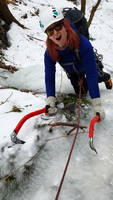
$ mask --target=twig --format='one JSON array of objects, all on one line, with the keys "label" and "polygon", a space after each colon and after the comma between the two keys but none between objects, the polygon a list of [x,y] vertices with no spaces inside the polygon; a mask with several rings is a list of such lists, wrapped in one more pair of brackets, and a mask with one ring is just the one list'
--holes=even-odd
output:
[{"label": "twig", "polygon": [[72,134],[71,133],[76,129],[75,127],[71,129],[67,134],[68,136]]},{"label": "twig", "polygon": [[18,4],[13,0],[6,0],[6,3],[18,6]]},{"label": "twig", "polygon": [[[66,126],[73,127],[67,134],[68,136],[71,135],[72,132],[77,128],[78,128],[78,125],[74,123],[66,122],[58,122],[54,123],[51,123],[47,125],[54,127],[57,126]],[[80,124],[79,128],[83,130],[83,129],[88,127],[84,126],[81,126]]]},{"label": "twig", "polygon": [[1,105],[7,102],[10,97],[12,96],[13,92],[11,92],[11,94],[7,97],[5,101],[1,102],[0,105]]},{"label": "twig", "polygon": [[43,40],[29,35],[27,35],[30,39],[34,39],[39,41],[46,42]]},{"label": "twig", "polygon": [[[70,135],[66,134],[68,135],[60,136],[56,137],[47,139],[46,141],[48,142],[54,140],[61,139],[62,138],[66,138],[66,137],[75,135],[75,133],[71,133]],[[83,131],[84,132],[79,132],[79,134],[82,133],[87,133]]]},{"label": "twig", "polygon": [[[78,127],[78,125],[74,123],[68,122],[58,122],[54,123],[51,123],[47,125],[54,127],[55,126],[70,126],[76,128]],[[79,128],[83,129],[88,127],[84,126],[81,126],[80,124]]]}]

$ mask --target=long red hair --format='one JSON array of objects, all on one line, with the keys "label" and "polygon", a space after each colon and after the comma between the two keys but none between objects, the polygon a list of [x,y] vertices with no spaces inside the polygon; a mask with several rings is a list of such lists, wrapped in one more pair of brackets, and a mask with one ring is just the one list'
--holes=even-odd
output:
[{"label": "long red hair", "polygon": [[[80,45],[80,42],[78,34],[72,29],[68,20],[64,18],[63,22],[66,30],[67,31],[68,41],[68,47],[71,49],[79,49]],[[57,50],[58,48],[58,47],[53,41],[49,39],[49,36],[46,41],[46,45],[50,55],[54,61],[59,61],[60,59],[60,55],[59,55]]]}]

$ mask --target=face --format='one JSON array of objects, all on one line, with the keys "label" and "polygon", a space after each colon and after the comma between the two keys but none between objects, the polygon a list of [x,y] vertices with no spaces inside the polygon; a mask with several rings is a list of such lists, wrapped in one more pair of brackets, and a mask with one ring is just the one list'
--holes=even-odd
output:
[{"label": "face", "polygon": [[50,39],[56,44],[60,47],[63,48],[65,48],[67,45],[67,32],[64,26],[63,22],[59,21],[61,22],[57,22],[55,23],[50,26],[49,27],[46,31],[47,34],[49,38]]}]

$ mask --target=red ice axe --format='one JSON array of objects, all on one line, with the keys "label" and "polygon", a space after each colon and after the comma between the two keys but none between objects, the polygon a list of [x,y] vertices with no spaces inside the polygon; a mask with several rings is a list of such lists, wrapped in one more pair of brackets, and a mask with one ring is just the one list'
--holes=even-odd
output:
[{"label": "red ice axe", "polygon": [[24,144],[25,142],[25,141],[18,139],[17,135],[19,131],[25,122],[30,118],[38,115],[43,113],[47,113],[48,108],[46,107],[44,108],[43,108],[39,110],[29,113],[22,118],[18,123],[14,130],[13,131],[11,135],[11,139],[13,143],[18,144]]}]

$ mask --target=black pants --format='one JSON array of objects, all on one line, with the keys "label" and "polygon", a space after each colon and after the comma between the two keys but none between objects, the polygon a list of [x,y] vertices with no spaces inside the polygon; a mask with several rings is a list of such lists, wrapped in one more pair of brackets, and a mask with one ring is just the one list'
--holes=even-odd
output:
[{"label": "black pants", "polygon": [[82,80],[81,91],[81,95],[84,96],[87,94],[88,89],[86,79],[84,75],[79,75],[81,76],[73,75],[75,76],[70,76],[69,78],[73,87],[76,94],[78,97],[80,90],[80,83],[79,85],[80,81],[81,80]]},{"label": "black pants", "polygon": [[[76,95],[78,96],[80,91],[80,87],[79,83],[80,79],[82,79],[81,94],[83,96],[85,96],[87,93],[88,89],[86,79],[84,75],[80,76],[80,77],[76,75],[72,76],[74,75],[70,76],[70,77],[68,76],[73,87]],[[110,74],[107,73],[102,70],[99,69],[98,72],[98,81],[99,83],[104,82],[107,89],[112,89],[112,88],[111,84],[110,86],[106,83],[111,79]]]}]

